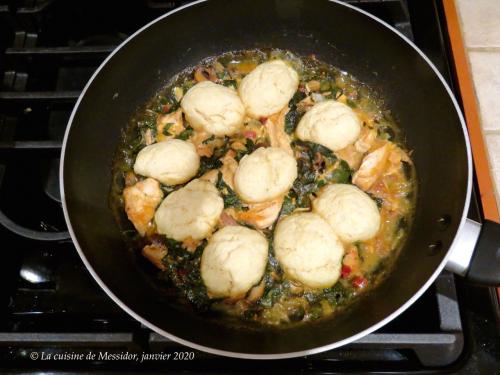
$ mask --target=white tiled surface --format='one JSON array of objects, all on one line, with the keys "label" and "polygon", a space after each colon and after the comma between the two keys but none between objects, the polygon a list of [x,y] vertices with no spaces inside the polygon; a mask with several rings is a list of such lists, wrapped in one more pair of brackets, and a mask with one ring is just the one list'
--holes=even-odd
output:
[{"label": "white tiled surface", "polygon": [[477,96],[479,103],[482,126],[484,131],[500,131],[500,52],[493,52],[477,51],[471,50],[469,53],[469,60],[475,86]]},{"label": "white tiled surface", "polygon": [[455,0],[458,6],[463,26],[464,39],[467,47],[500,47],[500,0]]},{"label": "white tiled surface", "polygon": [[500,0],[455,0],[460,18],[465,45],[468,55],[477,98],[480,110],[481,124],[489,158],[493,178],[496,186],[497,204],[500,210]]}]

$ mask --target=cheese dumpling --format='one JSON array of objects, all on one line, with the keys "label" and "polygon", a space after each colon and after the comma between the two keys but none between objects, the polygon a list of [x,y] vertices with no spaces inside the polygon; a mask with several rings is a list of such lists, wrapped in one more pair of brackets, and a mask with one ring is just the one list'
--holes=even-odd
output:
[{"label": "cheese dumpling", "polygon": [[152,144],[143,148],[138,154],[134,166],[134,172],[141,175],[153,178],[166,185],[175,185],[184,183],[196,175],[200,164],[200,158],[196,151],[195,147],[192,143],[178,139],[169,139],[164,141]]},{"label": "cheese dumpling", "polygon": [[234,176],[234,185],[236,192],[243,201],[250,203],[255,203],[269,201],[282,195],[288,192],[297,176],[297,163],[294,157],[281,148],[271,147],[265,148],[261,147],[250,154],[243,157],[240,162]]},{"label": "cheese dumpling", "polygon": [[215,227],[222,212],[224,207],[223,201],[214,185],[208,181],[196,179],[185,186],[169,194],[160,205],[155,214],[155,221],[158,233],[166,235],[168,237],[178,241],[183,241],[189,238],[196,240],[200,240],[209,236]]},{"label": "cheese dumpling", "polygon": [[234,298],[242,298],[255,285],[260,281],[263,276],[266,267],[268,256],[268,243],[265,237],[257,231],[243,226],[226,226],[215,233],[209,240],[203,252],[201,260],[201,276],[211,298],[229,297]]},{"label": "cheese dumpling", "polygon": [[246,76],[243,79],[239,86],[238,91],[241,98],[244,104],[247,114],[252,117],[258,119],[262,117],[267,117],[278,112],[285,107],[298,89],[299,81],[299,77],[296,71],[290,66],[282,60],[274,60],[259,65]]},{"label": "cheese dumpling", "polygon": [[350,242],[361,241],[370,239],[376,235],[379,229],[381,221],[378,208],[374,200],[364,192],[354,185],[344,184],[334,184],[323,187],[319,192],[318,197],[312,202],[313,211],[321,216],[329,223],[336,234],[345,242]]},{"label": "cheese dumpling", "polygon": [[203,81],[190,88],[181,100],[181,106],[189,123],[194,129],[212,134],[218,136],[231,135],[242,129],[245,113],[245,109],[236,91],[230,88],[216,84],[210,81]]},{"label": "cheese dumpling", "polygon": [[279,221],[274,234],[274,250],[278,261],[289,279],[297,281],[310,288],[326,288],[335,284],[339,278],[344,250],[343,245],[327,222],[318,215],[308,212],[303,212],[290,215]]}]

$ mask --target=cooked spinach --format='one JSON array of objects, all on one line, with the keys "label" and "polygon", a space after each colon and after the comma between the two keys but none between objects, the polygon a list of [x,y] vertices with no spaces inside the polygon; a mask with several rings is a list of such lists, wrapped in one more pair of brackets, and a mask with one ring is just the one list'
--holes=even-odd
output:
[{"label": "cooked spinach", "polygon": [[221,172],[219,172],[217,181],[216,186],[221,193],[224,203],[224,208],[233,207],[238,208],[236,209],[244,210],[248,209],[241,201],[234,191],[224,182]]},{"label": "cooked spinach", "polygon": [[231,86],[235,88],[237,87],[237,83],[236,80],[230,79],[225,79],[227,80],[223,80],[222,84],[227,87],[231,87]]},{"label": "cooked spinach", "polygon": [[235,155],[235,160],[239,162],[243,156],[244,156],[253,152],[256,148],[256,146],[253,140],[247,137],[245,145],[245,150],[238,150],[236,156]]},{"label": "cooked spinach", "polygon": [[220,168],[222,165],[222,163],[218,158],[202,156],[200,159],[200,167],[197,176],[201,176],[207,172],[211,170]]},{"label": "cooked spinach", "polygon": [[175,138],[183,140],[186,140],[190,138],[193,133],[193,129],[194,128],[188,127],[175,137]]},{"label": "cooked spinach", "polygon": [[167,136],[171,135],[169,131],[169,129],[175,124],[173,123],[166,123],[164,126],[162,131],[163,135]]},{"label": "cooked spinach", "polygon": [[340,164],[339,162],[338,165],[326,178],[328,182],[339,183],[349,183],[351,179],[352,172],[348,164],[344,160],[340,160]]},{"label": "cooked spinach", "polygon": [[296,208],[292,198],[290,197],[290,193],[289,195],[285,196],[282,206],[280,214],[280,216],[288,215],[292,213],[295,209]]},{"label": "cooked spinach", "polygon": [[201,278],[200,266],[201,255],[207,241],[203,241],[193,253],[191,253],[182,248],[181,242],[166,238],[165,241],[169,252],[163,261],[166,266],[166,272],[175,287],[179,289],[185,296],[197,309],[206,310],[210,304],[210,300],[207,294],[206,288]]},{"label": "cooked spinach", "polygon": [[298,111],[295,109],[290,109],[288,113],[286,114],[285,118],[285,122],[284,129],[287,134],[291,135],[295,131],[297,124],[298,126],[299,115]]},{"label": "cooked spinach", "polygon": [[215,141],[215,135],[211,135],[211,136],[203,141],[202,144],[207,144],[213,141],[214,139]]},{"label": "cooked spinach", "polygon": [[322,296],[333,306],[340,305],[344,303],[353,295],[353,291],[343,286],[341,282],[337,282],[333,287],[324,289],[322,292]]}]

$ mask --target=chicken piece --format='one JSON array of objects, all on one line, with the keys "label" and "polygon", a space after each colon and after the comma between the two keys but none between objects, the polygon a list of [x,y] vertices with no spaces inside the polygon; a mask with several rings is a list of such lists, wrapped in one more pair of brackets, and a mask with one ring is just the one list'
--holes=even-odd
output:
[{"label": "chicken piece", "polygon": [[214,151],[214,144],[212,143],[206,143],[208,144],[202,143],[206,140],[211,136],[207,133],[202,131],[195,131],[193,136],[189,139],[195,145],[197,152],[199,156],[204,156],[208,157],[212,156],[212,155]]},{"label": "chicken piece", "polygon": [[191,253],[195,252],[201,241],[200,240],[196,240],[191,237],[189,237],[182,241],[182,247]]},{"label": "chicken piece", "polygon": [[359,108],[355,108],[354,111],[357,115],[361,122],[370,128],[373,128],[374,126],[374,122],[373,115],[371,115],[368,113],[364,111]]},{"label": "chicken piece", "polygon": [[220,169],[224,182],[234,191],[234,180],[233,182],[235,172],[238,167],[238,163],[235,159],[236,154],[234,150],[229,150],[221,160],[223,165]]},{"label": "chicken piece", "polygon": [[342,159],[348,163],[349,167],[353,170],[357,170],[360,166],[363,159],[363,155],[365,155],[361,152],[357,151],[355,145],[350,145],[340,150],[335,152],[336,156],[341,159]]},{"label": "chicken piece", "polygon": [[154,216],[156,208],[160,203],[162,201],[163,195],[159,182],[150,177],[146,179],[135,184],[135,185],[126,187],[123,191],[123,195],[125,206],[125,210],[129,219],[142,237],[148,234],[152,234],[154,231],[154,226],[151,222]]},{"label": "chicken piece", "polygon": [[153,134],[151,129],[147,129],[144,134],[144,140],[146,145],[150,145],[154,143],[155,142],[155,138]]},{"label": "chicken piece", "polygon": [[242,221],[248,224],[252,225],[257,228],[262,229],[266,228],[272,225],[277,219],[281,209],[283,202],[284,198],[280,197],[271,201],[253,204],[248,204],[248,211],[238,211],[235,215],[237,220]]},{"label": "chicken piece", "polygon": [[219,171],[215,169],[213,170],[211,170],[202,175],[199,179],[202,180],[207,181],[215,185],[217,181]]},{"label": "chicken piece", "polygon": [[385,174],[395,174],[400,172],[401,164],[402,161],[412,164],[412,162],[407,153],[397,146],[392,149],[390,154],[389,157],[389,167]]},{"label": "chicken piece", "polygon": [[265,283],[263,278],[262,281],[251,289],[248,294],[246,298],[246,300],[251,301],[249,302],[254,302],[261,298],[263,296],[265,289]]},{"label": "chicken piece", "polygon": [[151,244],[145,246],[142,250],[142,255],[150,261],[154,265],[161,270],[165,270],[166,268],[162,261],[165,256],[166,256],[168,252],[166,246],[162,244]]},{"label": "chicken piece", "polygon": [[195,69],[194,73],[194,77],[197,82],[201,82],[211,80],[209,81],[216,82],[218,79],[215,69],[212,67],[208,67],[200,66]]},{"label": "chicken piece", "polygon": [[363,160],[360,167],[353,176],[353,183],[361,189],[365,191],[369,190],[371,186],[375,183],[386,169],[389,156],[394,146],[392,143],[388,142],[385,145],[366,155]]},{"label": "chicken piece", "polygon": [[361,153],[365,153],[369,151],[371,149],[375,142],[377,135],[377,134],[376,130],[365,126],[361,131],[360,137],[358,139],[354,144],[354,148],[359,152]]},{"label": "chicken piece", "polygon": [[290,145],[291,140],[288,135],[284,130],[285,124],[285,117],[288,112],[290,108],[286,107],[276,115],[269,117],[265,122],[265,126],[268,131],[271,144],[272,147],[277,147],[285,150],[288,154],[293,155],[293,151]]},{"label": "chicken piece", "polygon": [[[183,124],[182,111],[183,110],[179,109],[177,111],[163,115],[159,116],[157,120],[157,141],[159,142],[173,137],[181,133],[185,129]],[[168,125],[168,134],[164,134],[164,128]]]},{"label": "chicken piece", "polygon": [[138,178],[133,171],[128,171],[125,176],[125,186],[130,186],[134,185],[138,182]]},{"label": "chicken piece", "polygon": [[301,113],[307,112],[307,111],[313,107],[315,103],[310,96],[307,96],[299,102],[297,104],[297,110]]},{"label": "chicken piece", "polygon": [[234,210],[235,209],[230,208],[223,211],[219,219],[219,228],[224,228],[222,227],[228,226],[239,225],[232,215],[235,215]]}]

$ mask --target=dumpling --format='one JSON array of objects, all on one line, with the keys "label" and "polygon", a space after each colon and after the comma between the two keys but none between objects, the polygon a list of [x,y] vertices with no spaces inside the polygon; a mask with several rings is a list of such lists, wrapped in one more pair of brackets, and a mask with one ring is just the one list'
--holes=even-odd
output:
[{"label": "dumpling", "polygon": [[160,205],[155,214],[155,221],[157,228],[157,232],[178,241],[183,241],[189,238],[196,240],[200,240],[205,238],[211,234],[216,225],[224,207],[223,199],[220,196],[218,191],[214,185],[208,181],[196,179],[185,186],[169,194]]},{"label": "dumpling", "polygon": [[195,147],[192,143],[178,139],[169,139],[144,147],[138,154],[134,166],[134,172],[141,175],[153,178],[166,185],[174,185],[184,183],[196,175],[200,164],[200,159]]},{"label": "dumpling", "polygon": [[291,187],[294,181],[297,177],[297,163],[294,157],[290,155],[284,150],[280,148],[269,147],[267,148],[260,148],[248,155],[245,155],[241,160],[234,176],[234,184],[235,190],[242,200],[249,203],[256,203],[268,201],[286,193]]},{"label": "dumpling", "polygon": [[360,134],[361,130],[361,122],[353,110],[348,106],[342,103],[332,100],[327,100],[315,104],[301,119],[296,129],[296,134],[298,138],[304,141],[309,141],[323,145],[333,151],[338,151],[348,146],[356,141]]},{"label": "dumpling", "polygon": [[266,267],[268,256],[268,243],[265,237],[257,231],[241,226],[226,226],[215,233],[209,240],[203,252],[201,260],[201,276],[211,298],[219,298],[223,297],[240,298],[244,297],[248,290],[260,281],[263,276]]},{"label": "dumpling", "polygon": [[200,131],[204,131],[217,136],[231,135],[242,129],[245,112],[244,106],[235,90],[209,81],[203,81],[190,88],[181,100],[181,106],[190,125],[195,129]]},{"label": "dumpling", "polygon": [[317,214],[306,212],[290,215],[279,221],[274,234],[274,249],[277,259],[288,278],[301,283],[310,288],[327,288],[336,283],[340,275],[342,259],[344,252],[343,245],[327,222]]},{"label": "dumpling", "polygon": [[238,91],[243,102],[248,115],[255,118],[267,117],[278,112],[285,107],[298,89],[299,81],[299,77],[296,71],[282,60],[274,60],[259,65],[252,71],[248,75],[244,77],[239,86]]},{"label": "dumpling", "polygon": [[345,242],[351,242],[367,240],[375,236],[379,229],[381,220],[379,211],[375,201],[370,198],[367,194],[355,186],[347,184],[333,184],[324,187],[320,190],[318,196],[312,203],[313,211],[321,216],[327,221],[338,236]]}]

